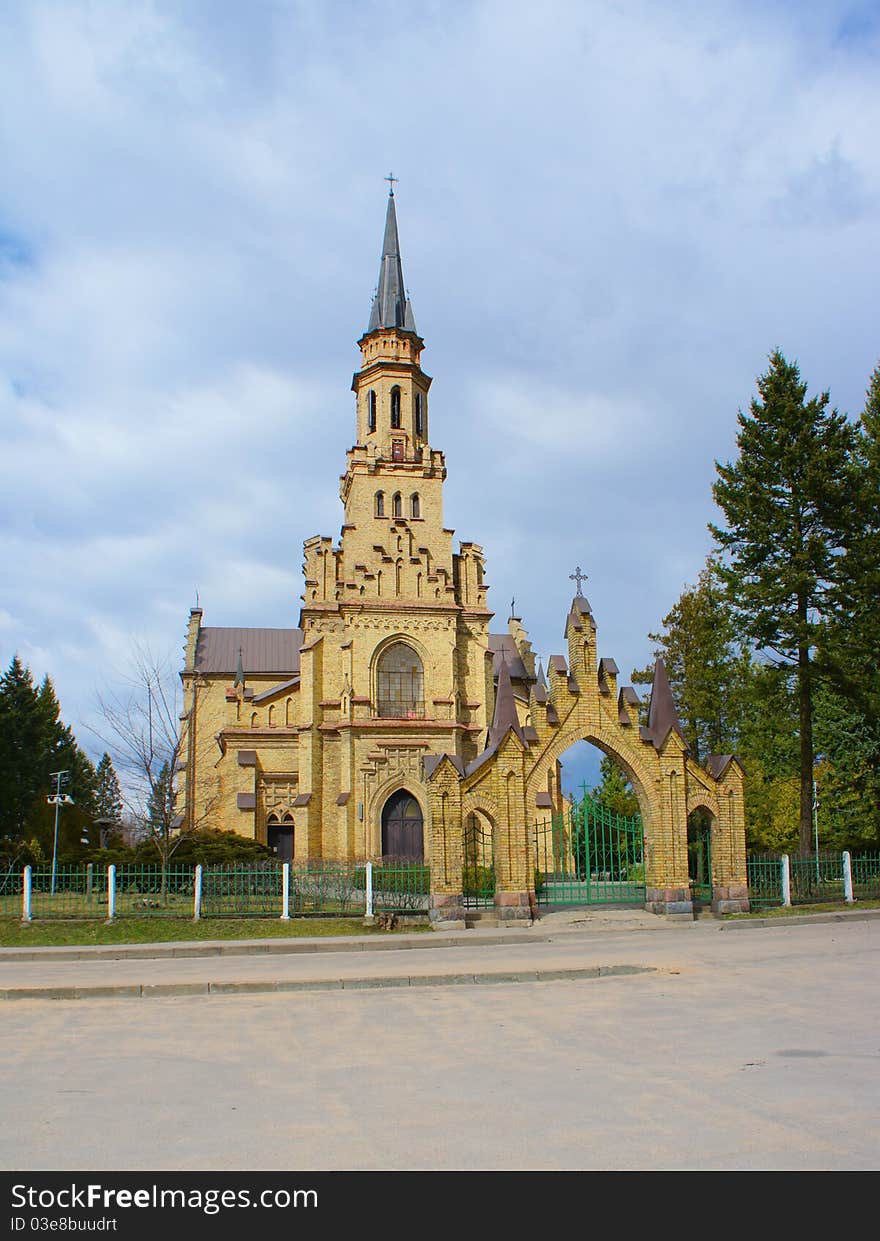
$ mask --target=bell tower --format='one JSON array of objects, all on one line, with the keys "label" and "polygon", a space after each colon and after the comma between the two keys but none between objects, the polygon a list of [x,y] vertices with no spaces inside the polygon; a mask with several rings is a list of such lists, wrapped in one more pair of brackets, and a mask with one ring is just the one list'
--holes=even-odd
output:
[{"label": "bell tower", "polygon": [[[345,515],[339,548],[306,546],[307,576],[314,602],[344,599],[349,601],[396,600],[419,605],[457,603],[458,557],[453,553],[452,532],[443,526],[443,490],[446,468],[443,452],[431,447],[429,439],[429,391],[432,380],[420,366],[424,342],[417,332],[413,309],[404,284],[393,182],[388,197],[378,281],[366,330],[358,341],[362,362],[351,383],[356,400],[355,442],[348,451],[340,488]],[[335,563],[328,574],[330,555]]]}]

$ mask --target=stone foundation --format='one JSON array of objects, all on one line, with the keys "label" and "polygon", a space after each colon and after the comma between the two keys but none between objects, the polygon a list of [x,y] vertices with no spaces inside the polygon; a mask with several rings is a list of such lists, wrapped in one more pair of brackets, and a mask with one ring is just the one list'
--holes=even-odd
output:
[{"label": "stone foundation", "polygon": [[689,888],[646,888],[645,910],[660,915],[674,916],[693,919],[693,904]]},{"label": "stone foundation", "polygon": [[750,912],[750,905],[747,885],[732,885],[730,886],[716,886],[713,890],[713,898],[711,904],[712,913],[723,914]]},{"label": "stone foundation", "polygon": [[465,911],[462,894],[431,893],[428,917],[430,927],[435,930],[458,929],[463,929],[465,925]]},{"label": "stone foundation", "polygon": [[495,892],[495,912],[499,922],[526,921],[531,921],[533,917],[532,908],[532,895],[529,891],[521,892]]}]

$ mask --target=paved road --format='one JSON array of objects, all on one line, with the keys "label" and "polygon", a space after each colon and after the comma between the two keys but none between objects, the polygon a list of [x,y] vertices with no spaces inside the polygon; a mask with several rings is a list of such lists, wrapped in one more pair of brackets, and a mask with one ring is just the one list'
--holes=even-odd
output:
[{"label": "paved road", "polygon": [[562,932],[551,942],[274,958],[258,957],[2,965],[2,986],[13,977],[110,976],[203,978],[370,974],[436,971],[568,968],[591,963],[653,965],[656,972],[585,980],[153,999],[7,1002],[0,1021],[0,1070],[6,1120],[0,1135],[0,1165],[7,1169],[638,1168],[876,1168],[879,1162],[876,1118],[880,1109],[880,922],[733,929],[713,923]]}]

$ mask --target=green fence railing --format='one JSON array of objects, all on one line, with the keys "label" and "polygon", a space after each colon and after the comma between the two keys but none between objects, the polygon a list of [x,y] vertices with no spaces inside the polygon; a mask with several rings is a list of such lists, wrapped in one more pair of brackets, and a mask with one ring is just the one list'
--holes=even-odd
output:
[{"label": "green fence railing", "polygon": [[138,866],[121,866],[116,869],[115,917],[173,916],[178,917],[191,916],[193,911],[195,867],[191,865],[170,866],[164,872],[160,864],[150,864]]},{"label": "green fence railing", "polygon": [[851,860],[852,870],[853,892],[855,899],[880,899],[880,851],[858,854],[853,854]]},{"label": "green fence railing", "polygon": [[[422,863],[399,860],[385,859],[372,865],[373,907],[376,913],[393,913],[424,912],[428,910],[430,899],[430,867]],[[355,882],[359,892],[366,893],[366,866],[358,866],[355,875]]]},{"label": "green fence railing", "polygon": [[782,878],[782,857],[774,853],[766,853],[747,857],[747,876],[749,900],[752,910],[781,905],[783,901]]},{"label": "green fence railing", "polygon": [[[107,869],[101,866],[60,864],[56,867],[54,881],[50,863],[31,868],[31,917],[36,918],[94,919],[107,917]],[[21,903],[20,898],[17,913],[21,916]]]},{"label": "green fence railing", "polygon": [[842,902],[844,897],[843,853],[821,852],[813,855],[790,855],[791,905]]}]

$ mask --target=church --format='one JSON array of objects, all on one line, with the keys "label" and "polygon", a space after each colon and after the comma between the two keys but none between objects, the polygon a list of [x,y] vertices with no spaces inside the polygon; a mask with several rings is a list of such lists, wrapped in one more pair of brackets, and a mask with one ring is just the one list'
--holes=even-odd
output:
[{"label": "church", "polygon": [[552,656],[545,675],[519,618],[511,617],[504,632],[492,631],[483,548],[475,541],[455,541],[443,517],[444,453],[435,444],[428,375],[422,368],[423,345],[404,283],[393,182],[387,203],[379,278],[352,383],[355,427],[340,488],[344,516],[339,540],[318,534],[304,541],[304,587],[298,627],[285,630],[204,625],[201,606],[190,611],[184,657],[180,757],[175,772],[179,828],[218,827],[266,842],[281,859],[304,865],[322,859],[418,858],[430,865],[432,925],[458,925],[464,920],[463,871],[468,830],[489,841],[496,912],[503,921],[535,917],[537,834],[564,811],[559,758],[570,745],[585,738],[616,759],[634,787],[644,822],[644,901],[658,913],[687,914],[694,898],[688,868],[688,818],[698,809],[711,824],[713,909],[747,909],[742,771],[734,756],[712,756],[702,768],[687,753],[663,665],[658,662],[646,726],[632,687],[618,687],[615,661],[596,657],[596,621],[578,588],[565,624],[567,655]]}]

